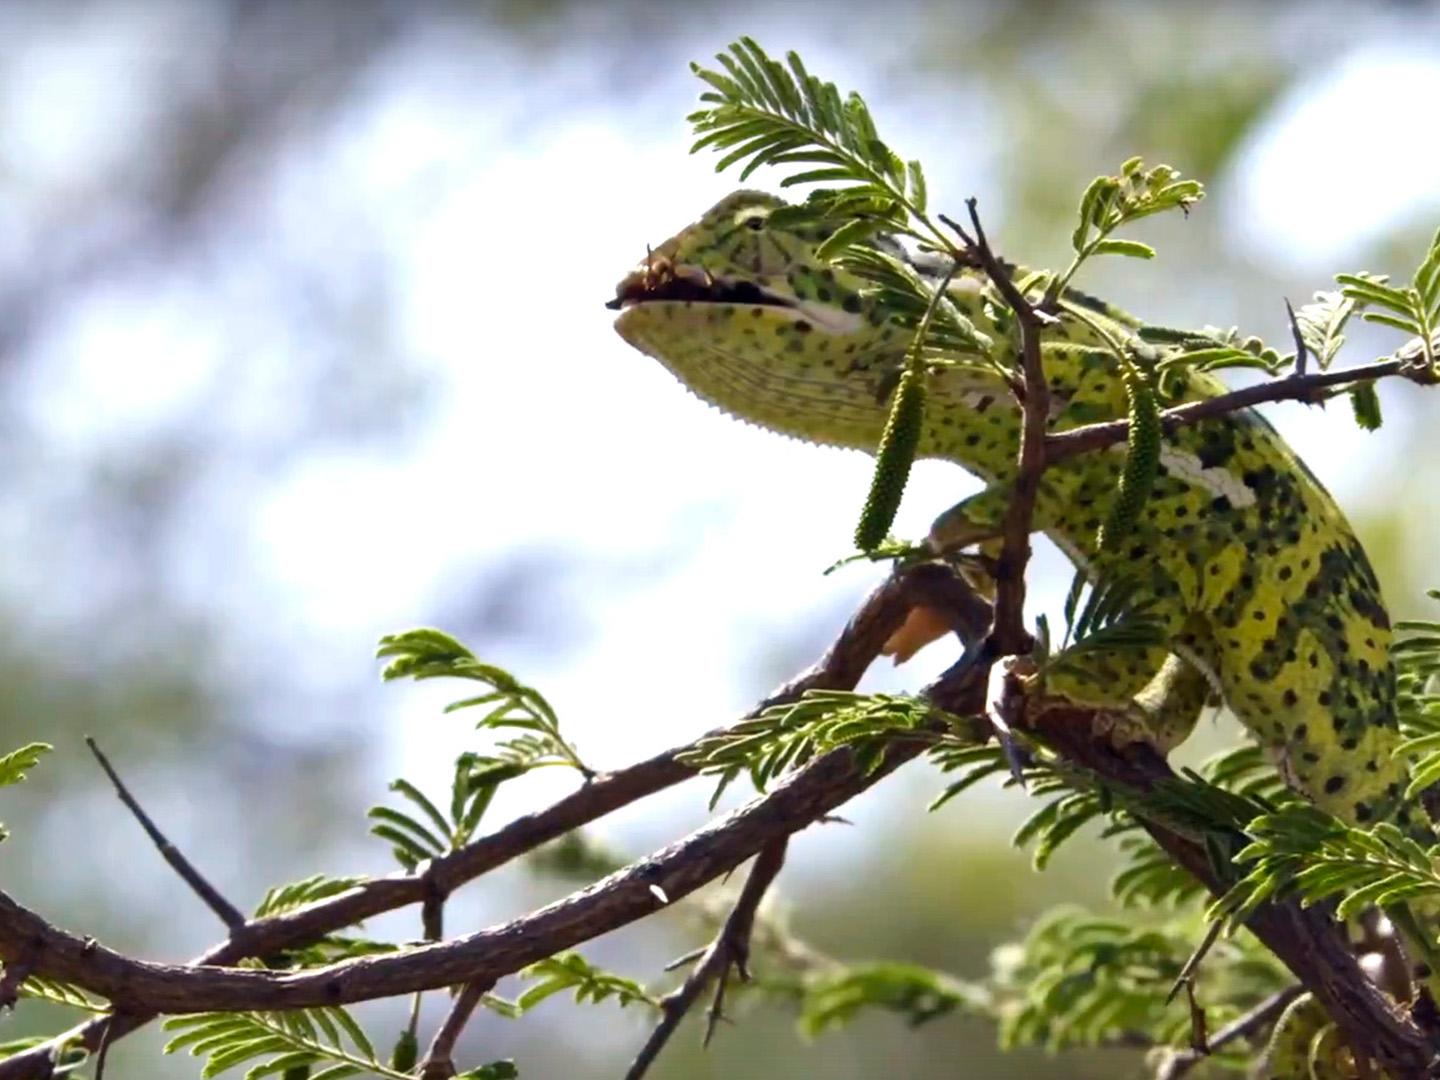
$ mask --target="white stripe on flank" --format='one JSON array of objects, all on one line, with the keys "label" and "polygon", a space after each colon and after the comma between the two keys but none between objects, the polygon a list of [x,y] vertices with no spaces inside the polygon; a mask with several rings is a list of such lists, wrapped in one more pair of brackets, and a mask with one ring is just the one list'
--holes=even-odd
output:
[{"label": "white stripe on flank", "polygon": [[[1242,479],[1223,466],[1204,467],[1198,457],[1191,452],[1166,446],[1160,450],[1160,462],[1174,476],[1192,485],[1207,491],[1216,496],[1224,496],[1234,508],[1248,508],[1257,502],[1255,493]],[[1124,453],[1126,448],[1124,444],[1116,444],[1111,447],[1113,452]]]}]

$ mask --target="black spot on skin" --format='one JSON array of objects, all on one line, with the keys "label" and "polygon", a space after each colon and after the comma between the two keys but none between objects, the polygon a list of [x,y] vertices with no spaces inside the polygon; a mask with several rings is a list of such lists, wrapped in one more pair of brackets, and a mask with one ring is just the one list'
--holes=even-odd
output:
[{"label": "black spot on skin", "polygon": [[[1284,693],[1283,699],[1285,704],[1293,707],[1298,701],[1298,696],[1295,690],[1291,689],[1287,689]],[[1296,737],[1303,739],[1305,730],[1305,725],[1301,724],[1296,729]]]},{"label": "black spot on skin", "polygon": [[1325,781],[1324,789],[1327,794],[1334,794],[1340,791],[1346,780],[1341,776],[1332,776]]},{"label": "black spot on skin", "polygon": [[1372,809],[1365,803],[1361,802],[1354,805],[1354,814],[1355,818],[1358,823],[1364,823],[1368,821],[1372,814]]},{"label": "black spot on skin", "polygon": [[811,324],[805,320],[797,320],[794,324],[795,332],[802,334],[809,333],[812,329]]},{"label": "black spot on skin", "polygon": [[1215,513],[1227,513],[1232,509],[1232,505],[1227,496],[1220,496],[1211,501],[1211,510]]},{"label": "black spot on skin", "polygon": [[848,313],[859,313],[861,306],[861,301],[859,296],[855,294],[847,294],[841,303],[841,308]]},{"label": "black spot on skin", "polygon": [[1211,438],[1217,434],[1213,428],[1206,431],[1206,440],[1197,454],[1197,458],[1202,468],[1207,469],[1222,466],[1233,456],[1234,448],[1230,443]]}]

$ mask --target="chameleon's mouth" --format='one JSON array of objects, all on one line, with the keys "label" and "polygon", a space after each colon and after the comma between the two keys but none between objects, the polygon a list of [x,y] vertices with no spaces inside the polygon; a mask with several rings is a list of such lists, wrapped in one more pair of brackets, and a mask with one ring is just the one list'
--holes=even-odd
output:
[{"label": "chameleon's mouth", "polygon": [[676,301],[792,308],[797,306],[792,302],[769,293],[750,281],[729,281],[714,276],[698,267],[672,264],[656,258],[646,266],[629,274],[618,284],[615,298],[604,305],[613,310],[622,310],[633,305],[659,301]]}]

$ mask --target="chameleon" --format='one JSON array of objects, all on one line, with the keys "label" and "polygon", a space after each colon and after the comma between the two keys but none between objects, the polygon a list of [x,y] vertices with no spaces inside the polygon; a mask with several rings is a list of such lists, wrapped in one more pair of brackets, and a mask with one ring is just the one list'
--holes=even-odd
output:
[{"label": "chameleon", "polygon": [[[1123,716],[1108,736],[1118,743],[1145,742],[1164,754],[1187,737],[1207,702],[1218,695],[1263,748],[1290,787],[1345,822],[1410,821],[1402,800],[1407,771],[1399,755],[1390,623],[1378,580],[1355,533],[1326,489],[1258,411],[1244,410],[1176,429],[1164,437],[1150,495],[1124,535],[1102,552],[1096,540],[1120,479],[1124,445],[1056,462],[1042,477],[1034,522],[1093,583],[1118,560],[1160,628],[1162,645],[1087,654],[1083,665],[1047,675],[1046,693]],[[735,417],[810,443],[876,451],[913,332],[860,278],[816,254],[837,223],[770,219],[784,200],[756,191],[737,191],[656,248],[616,286],[616,330],[625,341],[662,364],[693,394]],[[956,463],[986,485],[938,518],[928,540],[937,552],[996,540],[1016,471],[1022,414],[1002,373],[982,365],[954,365],[932,370],[916,455]],[[1055,324],[1043,333],[1042,358],[1051,394],[1050,431],[1126,416],[1124,371],[1106,340],[1137,341],[1143,323],[1103,301],[1069,290]],[[981,270],[953,269],[947,297],[1014,367],[1014,323]],[[1174,399],[1206,399],[1227,389],[1213,374],[1187,371]]]}]

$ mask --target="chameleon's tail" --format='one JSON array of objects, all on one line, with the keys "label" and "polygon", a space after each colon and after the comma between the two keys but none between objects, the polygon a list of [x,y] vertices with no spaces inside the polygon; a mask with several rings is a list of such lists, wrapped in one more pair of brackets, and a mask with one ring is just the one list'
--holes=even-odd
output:
[{"label": "chameleon's tail", "polygon": [[1266,1051],[1253,1075],[1254,1080],[1357,1080],[1361,1076],[1349,1047],[1345,1043],[1337,1027],[1313,995],[1306,994],[1294,1001],[1281,1015]]}]

